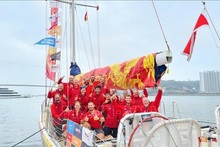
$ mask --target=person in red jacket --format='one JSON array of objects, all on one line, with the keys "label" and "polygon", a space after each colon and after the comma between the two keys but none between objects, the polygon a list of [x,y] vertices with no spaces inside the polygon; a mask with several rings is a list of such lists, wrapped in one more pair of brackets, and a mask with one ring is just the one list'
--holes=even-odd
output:
[{"label": "person in red jacket", "polygon": [[159,108],[162,96],[162,88],[160,87],[158,87],[158,92],[155,98],[155,101],[150,102],[148,98],[149,97],[143,97],[142,102],[143,105],[141,106],[141,110],[139,111],[144,112],[158,112],[158,108]]},{"label": "person in red jacket", "polygon": [[81,87],[80,93],[79,94],[76,98],[76,101],[79,101],[81,105],[81,108],[82,112],[86,112],[83,110],[88,110],[87,107],[87,105],[89,101],[89,96],[87,94],[86,88],[85,87]]},{"label": "person in red jacket", "polygon": [[101,122],[102,124],[105,120],[100,111],[94,109],[95,107],[94,103],[93,102],[89,102],[88,105],[88,107],[89,111],[83,115],[83,120],[81,121],[82,125],[84,122],[88,122],[90,125],[92,130],[94,130],[97,134],[97,138],[100,139],[104,139],[104,130],[103,132],[102,127]]},{"label": "person in red jacket", "polygon": [[80,90],[79,81],[76,79],[74,79],[73,83],[73,87],[71,88],[69,92],[70,92],[69,103],[70,109],[72,109],[76,100],[76,99],[78,96],[80,92]]},{"label": "person in red jacket", "polygon": [[61,97],[66,97],[66,93],[65,93],[63,84],[61,82],[59,85],[58,83],[58,88],[54,91],[50,90],[48,93],[48,96],[47,96],[50,100],[52,97],[54,103],[55,100],[54,99],[56,93],[57,95],[57,92],[60,96]]},{"label": "person in red jacket", "polygon": [[62,83],[64,87],[64,91],[67,93],[67,97],[69,97],[69,90],[73,87],[74,83],[73,85],[74,81],[74,77],[75,76],[71,75],[69,77],[69,82],[68,83],[62,82],[62,81],[64,77],[64,76],[59,79],[57,83],[59,84]]},{"label": "person in red jacket", "polygon": [[120,112],[119,116],[120,120],[122,118],[127,114],[133,113],[137,113],[141,111],[140,110],[139,107],[141,106],[137,106],[132,103],[132,100],[130,95],[127,95],[125,98],[125,104],[120,106],[120,110],[119,114]]},{"label": "person in red jacket", "polygon": [[105,121],[103,130],[105,134],[105,136],[110,135],[114,137],[115,139],[117,136],[117,130],[119,123],[119,117],[117,112],[118,108],[117,99],[116,94],[112,95],[112,96],[108,93],[106,93],[105,96],[106,100],[105,101],[102,105],[102,111],[105,118]]},{"label": "person in red jacket", "polygon": [[[142,105],[142,98],[143,97],[139,96],[139,91],[136,89],[132,90],[134,91],[130,90],[131,92],[132,101],[133,105],[140,106],[141,103]],[[146,89],[143,89],[143,95],[146,97],[148,97],[148,93]]]},{"label": "person in red jacket", "polygon": [[64,112],[62,104],[60,98],[60,96],[57,92],[54,96],[54,101],[52,105],[51,106],[51,112],[53,120],[53,125],[55,129],[55,134],[56,132],[57,137],[62,137],[62,133],[63,133],[62,129],[62,125],[64,124],[63,120],[63,116]]},{"label": "person in red jacket", "polygon": [[101,92],[101,88],[98,84],[98,86],[96,86],[95,91],[94,93],[90,95],[90,100],[89,101],[93,102],[95,105],[96,109],[100,111],[101,110],[101,106],[105,99],[102,93]]},{"label": "person in red jacket", "polygon": [[64,118],[68,119],[79,124],[80,124],[83,117],[83,114],[80,108],[81,108],[80,102],[76,101],[74,107],[74,109],[66,112],[64,114]]}]

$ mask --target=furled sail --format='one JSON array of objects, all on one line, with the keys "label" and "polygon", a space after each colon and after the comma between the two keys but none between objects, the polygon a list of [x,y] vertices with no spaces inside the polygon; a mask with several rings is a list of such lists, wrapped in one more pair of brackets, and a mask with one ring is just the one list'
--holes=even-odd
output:
[{"label": "furled sail", "polygon": [[130,89],[135,87],[139,89],[154,87],[158,85],[162,76],[163,76],[167,68],[165,64],[170,63],[171,63],[172,59],[172,56],[170,51],[164,51],[162,52],[154,53],[144,56],[127,61],[124,62],[120,64],[114,64],[110,66],[107,66],[103,68],[98,68],[86,73],[78,75],[75,77],[81,81],[83,81],[83,79],[87,77],[94,76],[97,78],[101,77],[99,76],[104,76],[106,80],[106,84],[107,88],[124,89]]}]

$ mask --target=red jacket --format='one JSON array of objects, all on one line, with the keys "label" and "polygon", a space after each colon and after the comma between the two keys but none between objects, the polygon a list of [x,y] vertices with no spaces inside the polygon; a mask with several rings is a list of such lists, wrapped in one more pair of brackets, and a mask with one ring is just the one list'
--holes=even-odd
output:
[{"label": "red jacket", "polygon": [[100,120],[101,117],[103,117],[100,111],[96,110],[95,109],[93,115],[90,111],[86,112],[83,116],[83,120],[86,116],[89,118],[88,122],[91,126],[93,130],[94,129],[102,128],[101,123],[99,120],[94,120],[94,117],[97,116],[98,116]]},{"label": "red jacket", "polygon": [[102,106],[102,112],[105,114],[103,114],[105,118],[105,124],[103,124],[107,127],[112,128],[117,128],[119,123],[119,114],[117,112],[119,108],[117,102],[115,101],[108,103],[103,103]]},{"label": "red jacket", "polygon": [[97,110],[101,110],[101,106],[105,99],[102,93],[101,92],[98,96],[96,93],[93,93],[89,100],[89,101],[93,102]]},{"label": "red jacket", "polygon": [[64,114],[63,107],[63,106],[61,102],[59,103],[53,103],[51,106],[51,112],[53,119],[53,124],[56,125],[62,124],[62,120],[61,120],[63,117],[63,112]]},{"label": "red jacket", "polygon": [[70,106],[73,106],[76,100],[75,100],[78,95],[79,95],[80,91],[80,87],[78,86],[76,87],[71,88],[69,92],[70,92],[69,103]]},{"label": "red jacket", "polygon": [[59,97],[63,97],[64,94],[66,97],[66,92],[65,94],[64,90],[60,91],[58,89],[54,91],[49,91],[48,94],[47,98],[48,97],[49,99],[53,98],[53,103],[55,101],[54,98],[55,94],[57,94],[57,93],[61,96]]},{"label": "red jacket", "polygon": [[148,106],[149,107],[145,107],[143,104],[143,102],[140,110],[142,112],[158,112],[158,109],[160,105],[160,103],[162,96],[162,90],[159,90],[155,99],[155,101],[150,102]]},{"label": "red jacket", "polygon": [[132,102],[129,106],[128,104],[122,105],[120,106],[120,110],[119,114],[120,112],[119,117],[120,119],[124,117],[126,114],[135,113],[139,113],[140,111],[140,110],[139,106],[132,105]]},{"label": "red jacket", "polygon": [[[140,106],[142,105],[142,97],[139,96],[137,97],[134,96],[132,91],[131,89],[132,103],[133,105]],[[146,97],[148,97],[148,93],[146,89],[145,90],[144,88],[143,93]]]},{"label": "red jacket", "polygon": [[80,122],[83,118],[83,114],[82,111],[79,111],[78,114],[79,115],[77,115],[75,110],[71,110],[67,112],[65,112],[64,117],[64,118],[72,120],[72,121],[77,123],[80,124]]},{"label": "red jacket", "polygon": [[85,95],[79,94],[76,100],[80,102],[82,111],[84,111],[85,107],[86,109],[89,101],[89,95],[88,97],[86,93]]}]

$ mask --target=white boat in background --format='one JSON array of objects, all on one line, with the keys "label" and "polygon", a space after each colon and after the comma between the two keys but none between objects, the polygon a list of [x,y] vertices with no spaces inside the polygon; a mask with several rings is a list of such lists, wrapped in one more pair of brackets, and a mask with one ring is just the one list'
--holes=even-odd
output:
[{"label": "white boat in background", "polygon": [[[103,140],[97,140],[95,132],[88,129],[80,125],[68,120],[67,125],[67,131],[64,133],[62,138],[57,138],[55,134],[55,130],[52,124],[52,118],[50,110],[51,101],[48,101],[46,97],[41,106],[41,112],[39,125],[42,130],[41,132],[43,144],[44,146],[53,147],[51,146],[58,147],[72,147],[70,146],[83,147],[91,146],[98,147],[132,147],[136,146],[145,147],[216,147],[220,147],[220,107],[216,108],[216,120],[217,128],[201,128],[201,124],[196,120],[189,118],[171,119],[161,113],[152,112],[150,113],[134,113],[125,115],[120,121],[118,129],[118,133],[117,138],[107,138]],[[155,67],[171,63],[172,59],[172,55],[170,51],[166,51],[153,54],[151,54],[153,58],[151,58],[156,65],[151,69],[155,70]],[[74,1],[67,1],[57,0],[57,3],[61,2],[65,3],[71,7],[69,8],[75,8],[75,4]],[[142,62],[147,62],[147,55]],[[70,48],[74,48],[75,44],[71,44],[74,45]],[[75,61],[71,58],[71,62]],[[71,24],[74,25],[74,20]],[[76,51],[70,51],[74,53]],[[150,69],[147,66],[146,69]],[[132,81],[138,81],[136,79]],[[74,35],[74,30],[72,30]],[[69,11],[73,12],[74,10]],[[99,73],[95,73],[98,75]]]}]

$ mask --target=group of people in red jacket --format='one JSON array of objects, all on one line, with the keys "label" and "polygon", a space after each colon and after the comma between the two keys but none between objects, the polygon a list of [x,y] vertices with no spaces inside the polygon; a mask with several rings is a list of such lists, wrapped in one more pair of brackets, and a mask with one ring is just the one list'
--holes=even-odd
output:
[{"label": "group of people in red jacket", "polygon": [[128,91],[124,90],[122,96],[118,96],[116,89],[110,89],[106,88],[105,83],[105,78],[101,75],[98,80],[93,76],[84,79],[83,83],[81,85],[75,77],[70,75],[68,83],[61,82],[63,78],[59,79],[58,83],[58,87],[55,91],[50,90],[48,93],[48,98],[52,98],[53,102],[51,106],[51,111],[53,120],[53,124],[55,128],[57,137],[60,137],[63,131],[62,125],[69,119],[90,129],[95,131],[97,134],[97,138],[102,139],[106,136],[110,135],[115,138],[117,137],[117,130],[119,123],[120,119],[127,114],[131,113],[148,112],[158,112],[158,107],[159,107],[162,95],[162,89],[158,86],[158,92],[156,96],[154,101],[150,102],[148,98],[148,93],[146,89],[143,89],[143,93],[140,97],[139,90],[135,89]]}]

